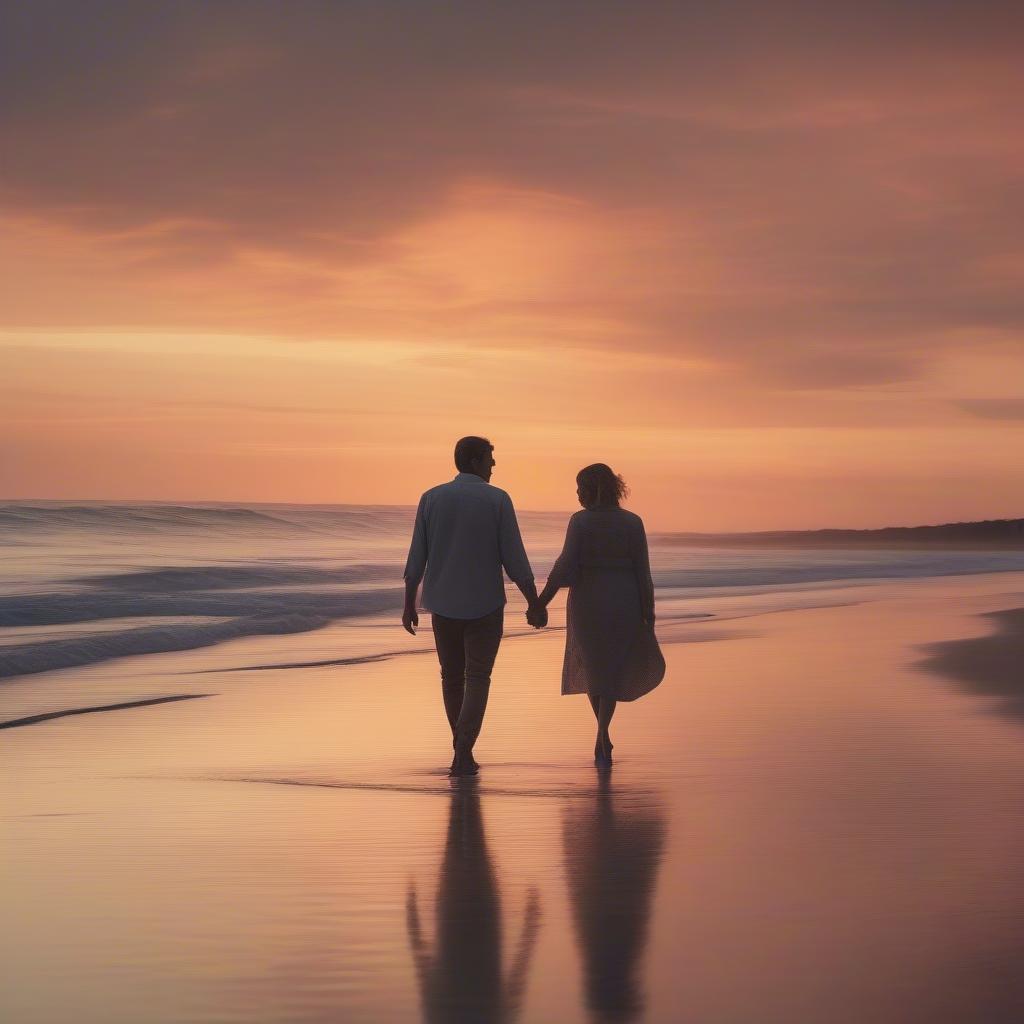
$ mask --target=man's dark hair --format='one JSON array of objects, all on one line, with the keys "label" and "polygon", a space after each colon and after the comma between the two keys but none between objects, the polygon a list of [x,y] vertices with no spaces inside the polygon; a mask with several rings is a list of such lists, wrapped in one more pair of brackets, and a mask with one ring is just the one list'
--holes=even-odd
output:
[{"label": "man's dark hair", "polygon": [[488,439],[476,436],[468,436],[457,440],[454,451],[454,459],[457,469],[461,472],[473,472],[473,462],[486,456],[492,452],[494,447]]}]

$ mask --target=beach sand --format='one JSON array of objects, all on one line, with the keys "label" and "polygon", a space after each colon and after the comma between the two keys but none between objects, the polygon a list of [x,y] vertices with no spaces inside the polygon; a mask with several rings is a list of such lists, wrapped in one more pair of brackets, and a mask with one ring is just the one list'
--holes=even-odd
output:
[{"label": "beach sand", "polygon": [[3,712],[5,915],[1,1017],[12,1022],[558,1021],[745,1022],[990,1022],[1018,1020],[1024,1007],[1019,955],[1024,948],[1024,680],[1024,574],[861,585],[819,595],[821,607],[659,624],[669,672],[653,695],[620,709],[612,726],[618,762],[608,780],[593,771],[593,724],[585,698],[558,697],[563,633],[522,631],[512,604],[478,756],[483,768],[478,781],[452,782],[443,775],[451,754],[427,623],[415,641],[381,618],[353,628],[394,628],[396,658],[231,672],[242,665],[332,661],[331,634],[237,641],[201,651],[136,658],[5,682]]}]

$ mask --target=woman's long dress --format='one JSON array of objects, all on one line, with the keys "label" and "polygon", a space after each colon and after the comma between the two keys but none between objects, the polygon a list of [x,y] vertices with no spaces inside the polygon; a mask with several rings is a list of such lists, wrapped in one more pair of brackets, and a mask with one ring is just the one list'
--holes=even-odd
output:
[{"label": "woman's long dress", "polygon": [[665,663],[652,627],[643,621],[653,616],[654,598],[646,536],[641,518],[616,506],[582,510],[570,518],[563,550],[549,575],[549,583],[569,587],[566,642],[561,689],[562,694],[586,693],[630,702],[656,688],[665,674]]}]

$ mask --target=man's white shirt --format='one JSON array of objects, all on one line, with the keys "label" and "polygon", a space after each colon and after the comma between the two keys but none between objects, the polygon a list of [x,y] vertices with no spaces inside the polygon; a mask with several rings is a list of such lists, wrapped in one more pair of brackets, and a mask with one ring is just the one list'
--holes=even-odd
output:
[{"label": "man's white shirt", "polygon": [[418,505],[411,544],[404,574],[406,581],[423,582],[422,605],[425,609],[450,618],[471,619],[483,617],[506,603],[503,569],[512,581],[520,585],[533,581],[533,574],[524,548],[511,498],[507,493],[472,473],[460,473],[451,481],[432,488],[423,494]]}]

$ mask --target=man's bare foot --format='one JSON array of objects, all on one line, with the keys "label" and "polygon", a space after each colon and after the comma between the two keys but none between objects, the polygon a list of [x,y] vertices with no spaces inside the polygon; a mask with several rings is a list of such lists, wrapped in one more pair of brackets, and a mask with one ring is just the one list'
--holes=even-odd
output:
[{"label": "man's bare foot", "polygon": [[[467,754],[463,754],[463,758],[472,770],[473,775],[479,771],[479,765],[471,751]],[[451,766],[448,773],[453,775],[456,764],[460,762],[460,756],[456,750]],[[456,739],[453,735],[453,748],[456,748]],[[466,774],[464,771],[458,774]]]}]

